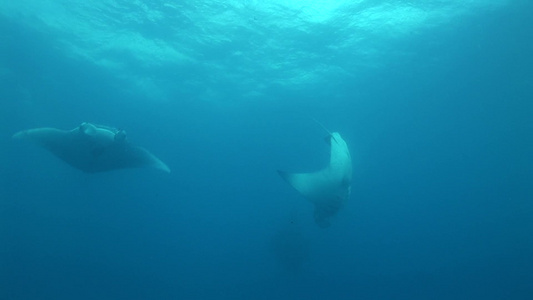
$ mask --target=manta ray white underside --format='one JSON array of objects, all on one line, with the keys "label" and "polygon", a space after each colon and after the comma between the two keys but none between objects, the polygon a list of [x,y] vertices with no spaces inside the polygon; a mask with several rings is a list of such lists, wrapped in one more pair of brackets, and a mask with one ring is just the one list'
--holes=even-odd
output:
[{"label": "manta ray white underside", "polygon": [[329,143],[331,149],[329,165],[325,168],[317,172],[309,173],[290,173],[278,171],[279,174],[299,192],[311,202],[315,205],[315,210],[314,217],[317,224],[322,227],[328,227],[330,223],[329,219],[334,216],[349,198],[351,189],[352,169],[351,157],[346,143],[342,138],[339,133],[333,132],[325,139]]}]

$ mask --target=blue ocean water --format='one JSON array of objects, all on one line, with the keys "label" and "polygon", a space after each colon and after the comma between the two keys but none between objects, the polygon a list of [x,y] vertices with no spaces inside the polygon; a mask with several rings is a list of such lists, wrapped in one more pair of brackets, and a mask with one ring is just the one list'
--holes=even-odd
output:
[{"label": "blue ocean water", "polygon": [[[137,1],[23,0],[0,2],[0,262],[0,299],[529,299],[533,297],[533,35],[532,2],[524,0],[442,0],[421,4],[411,1],[295,1]],[[10,138],[17,131],[39,127],[73,128],[86,121],[126,129],[131,142],[149,149],[172,169],[170,174],[147,168],[87,174],[69,166],[41,148]],[[313,206],[278,176],[276,169],[299,172],[317,171],[328,163],[329,147],[322,141],[326,133],[313,119],[342,134],[349,146],[353,164],[352,195],[327,228],[321,228],[313,221]]]}]

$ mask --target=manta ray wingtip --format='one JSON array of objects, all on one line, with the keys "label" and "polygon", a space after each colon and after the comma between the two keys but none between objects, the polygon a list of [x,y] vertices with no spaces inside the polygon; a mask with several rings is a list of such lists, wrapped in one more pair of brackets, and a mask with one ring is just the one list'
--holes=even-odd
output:
[{"label": "manta ray wingtip", "polygon": [[277,172],[284,180],[289,181],[290,174],[288,172],[280,170],[277,170]]},{"label": "manta ray wingtip", "polygon": [[13,133],[12,139],[23,139],[26,135],[26,131],[20,131],[18,132],[14,134]]},{"label": "manta ray wingtip", "polygon": [[157,169],[166,173],[170,173],[171,171],[169,167],[163,162],[158,159],[156,160],[158,160],[154,165],[153,163],[153,167]]}]

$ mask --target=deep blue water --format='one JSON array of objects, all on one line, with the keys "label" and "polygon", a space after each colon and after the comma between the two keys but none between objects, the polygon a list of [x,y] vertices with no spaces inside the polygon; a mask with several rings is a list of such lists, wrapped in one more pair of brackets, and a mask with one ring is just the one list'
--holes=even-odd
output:
[{"label": "deep blue water", "polygon": [[[530,1],[446,1],[420,6],[407,1],[317,1],[312,5],[295,1],[258,2],[254,1],[191,1],[185,4],[160,1],[102,1],[95,5],[85,1],[24,1],[0,3],[0,286],[0,299],[529,299],[533,294],[533,35]],[[131,142],[149,149],[173,170],[168,174],[151,169],[130,169],[94,174],[84,174],[32,144],[10,139],[16,131],[38,127],[73,128],[85,121],[125,128]],[[350,148],[354,169],[351,198],[325,229],[313,222],[313,206],[279,177],[275,170],[314,171],[326,166],[329,154],[323,131],[313,118],[344,137]]]}]

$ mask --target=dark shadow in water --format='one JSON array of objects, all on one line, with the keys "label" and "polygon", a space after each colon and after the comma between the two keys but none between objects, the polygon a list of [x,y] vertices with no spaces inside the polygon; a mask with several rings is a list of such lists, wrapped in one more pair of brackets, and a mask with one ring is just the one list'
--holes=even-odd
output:
[{"label": "dark shadow in water", "polygon": [[272,236],[270,245],[272,253],[273,253],[280,264],[285,270],[294,273],[300,273],[309,259],[310,249],[310,240],[304,236],[301,226],[298,221],[297,215],[294,210],[285,221],[283,221],[277,232]]}]

